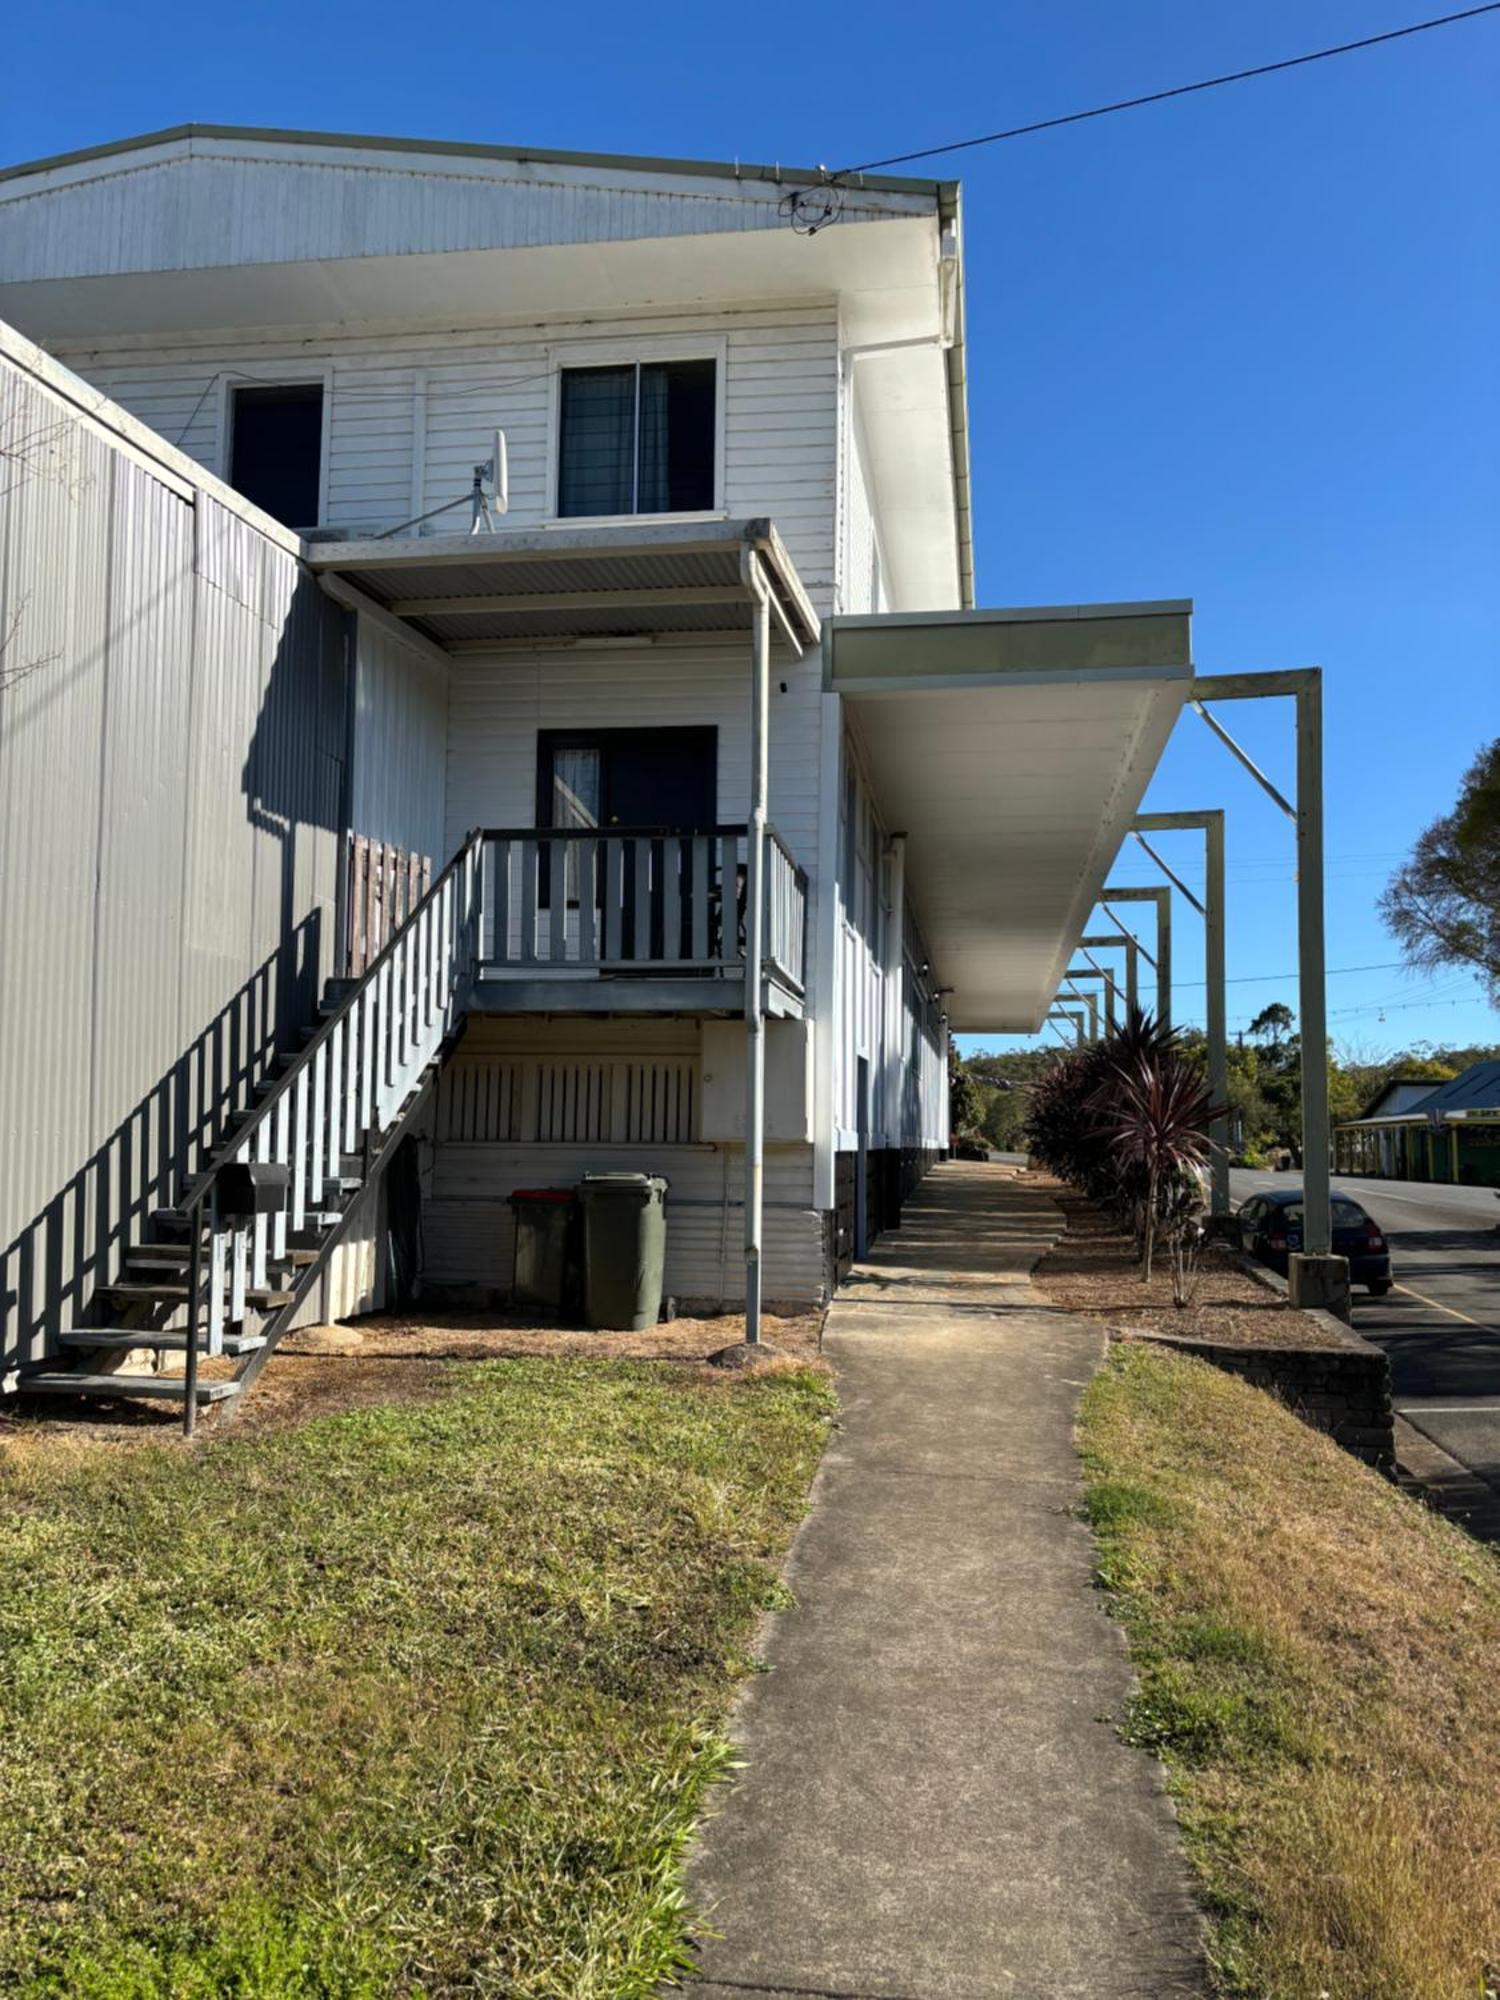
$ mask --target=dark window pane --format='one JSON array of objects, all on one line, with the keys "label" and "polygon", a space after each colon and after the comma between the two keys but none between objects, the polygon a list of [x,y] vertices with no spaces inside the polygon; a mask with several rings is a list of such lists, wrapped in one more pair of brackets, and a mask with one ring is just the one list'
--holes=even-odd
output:
[{"label": "dark window pane", "polygon": [[716,364],[711,360],[643,364],[640,371],[640,447],[637,509],[640,513],[706,511],[715,505],[714,474]]},{"label": "dark window pane", "polygon": [[564,370],[561,377],[561,394],[558,511],[561,516],[590,516],[632,513],[635,463],[636,385],[634,366]]},{"label": "dark window pane", "polygon": [[321,385],[303,384],[273,387],[236,388],[233,393],[230,468],[230,483],[246,498],[289,527],[300,529],[318,525],[319,511],[323,391]]}]

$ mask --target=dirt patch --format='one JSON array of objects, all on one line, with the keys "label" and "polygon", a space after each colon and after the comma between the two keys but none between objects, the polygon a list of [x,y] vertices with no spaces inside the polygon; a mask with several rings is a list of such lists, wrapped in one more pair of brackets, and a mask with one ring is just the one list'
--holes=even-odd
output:
[{"label": "dirt patch", "polygon": [[[744,1340],[744,1316],[682,1317],[641,1332],[598,1332],[575,1327],[543,1326],[525,1315],[490,1311],[411,1314],[378,1313],[346,1325],[303,1329],[286,1337],[269,1369],[285,1357],[340,1352],[362,1360],[428,1358],[440,1360],[469,1360],[537,1355],[571,1358],[702,1361],[715,1352]],[[781,1354],[804,1362],[818,1358],[824,1315],[819,1311],[797,1316],[763,1316],[762,1339]]]},{"label": "dirt patch", "polygon": [[1032,1282],[1050,1299],[1076,1313],[1099,1320],[1120,1333],[1162,1334],[1247,1347],[1327,1348],[1336,1343],[1327,1329],[1250,1276],[1223,1251],[1211,1245],[1203,1251],[1191,1305],[1180,1309],[1172,1302],[1170,1273],[1164,1265],[1155,1270],[1149,1283],[1143,1282],[1130,1236],[1110,1217],[1085,1198],[1045,1174],[1033,1172],[1023,1177],[1055,1200],[1067,1218],[1066,1232],[1038,1265]]},{"label": "dirt patch", "polygon": [[[597,1332],[571,1327],[542,1327],[526,1316],[494,1311],[422,1315],[379,1314],[351,1323],[298,1329],[278,1346],[227,1426],[218,1407],[200,1417],[201,1434],[250,1435],[377,1404],[431,1400],[447,1392],[453,1363],[519,1357],[657,1361],[696,1368],[713,1381],[743,1380],[743,1371],[726,1376],[705,1366],[710,1355],[744,1340],[744,1315],[678,1319],[641,1333]],[[179,1408],[130,1399],[123,1374],[120,1400],[85,1416],[69,1398],[41,1399],[0,1417],[0,1453],[24,1456],[171,1442],[182,1437]],[[809,1366],[828,1373],[820,1354],[823,1312],[762,1318],[762,1337],[771,1351],[759,1373]],[[228,1377],[234,1365],[204,1360],[200,1372],[203,1380]]]}]

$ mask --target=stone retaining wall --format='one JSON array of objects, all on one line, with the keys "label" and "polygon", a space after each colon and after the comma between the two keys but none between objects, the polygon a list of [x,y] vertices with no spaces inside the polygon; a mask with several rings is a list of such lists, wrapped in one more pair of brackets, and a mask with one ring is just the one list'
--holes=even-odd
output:
[{"label": "stone retaining wall", "polygon": [[[1312,1427],[1325,1432],[1350,1453],[1388,1475],[1394,1475],[1396,1457],[1389,1363],[1384,1351],[1359,1336],[1330,1312],[1305,1309],[1305,1314],[1327,1338],[1320,1347],[1263,1345],[1250,1346],[1163,1334],[1140,1335],[1189,1352],[1276,1395]],[[1244,1255],[1230,1252],[1233,1261],[1258,1284],[1286,1298],[1287,1282]]]},{"label": "stone retaining wall", "polygon": [[1395,1464],[1394,1423],[1389,1390],[1389,1365],[1383,1352],[1345,1330],[1342,1342],[1324,1347],[1244,1346],[1156,1333],[1136,1335],[1192,1354],[1277,1396],[1312,1427],[1325,1432],[1350,1453],[1383,1472],[1392,1472]]}]

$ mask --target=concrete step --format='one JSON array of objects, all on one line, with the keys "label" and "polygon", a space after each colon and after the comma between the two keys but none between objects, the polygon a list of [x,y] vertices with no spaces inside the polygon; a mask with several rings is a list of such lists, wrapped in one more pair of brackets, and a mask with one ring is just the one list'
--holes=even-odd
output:
[{"label": "concrete step", "polygon": [[[179,1376],[156,1376],[120,1374],[95,1374],[78,1371],[50,1371],[22,1376],[16,1385],[19,1393],[117,1398],[125,1397],[184,1402],[186,1397],[185,1380]],[[240,1384],[230,1381],[198,1382],[196,1400],[201,1405],[228,1399],[239,1392]]]},{"label": "concrete step", "polygon": [[[154,1331],[149,1329],[101,1328],[65,1330],[57,1336],[59,1344],[69,1350],[86,1350],[129,1351],[136,1349],[185,1352],[187,1345],[186,1331]],[[264,1337],[257,1334],[226,1334],[223,1340],[223,1352],[232,1356],[257,1350],[265,1344]],[[205,1351],[206,1331],[200,1331],[200,1352]]]}]

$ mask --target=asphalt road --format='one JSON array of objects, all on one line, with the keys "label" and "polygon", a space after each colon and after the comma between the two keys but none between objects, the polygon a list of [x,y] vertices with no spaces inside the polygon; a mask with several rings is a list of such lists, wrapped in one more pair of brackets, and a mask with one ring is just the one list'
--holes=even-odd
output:
[{"label": "asphalt road", "polygon": [[[1374,1217],[1390,1240],[1396,1289],[1381,1299],[1354,1292],[1354,1328],[1390,1355],[1394,1406],[1410,1423],[1500,1492],[1500,1228],[1500,1203],[1495,1190],[1339,1177],[1333,1187],[1355,1199]],[[1232,1170],[1231,1189],[1236,1206],[1257,1191],[1297,1185],[1296,1175]]]}]

